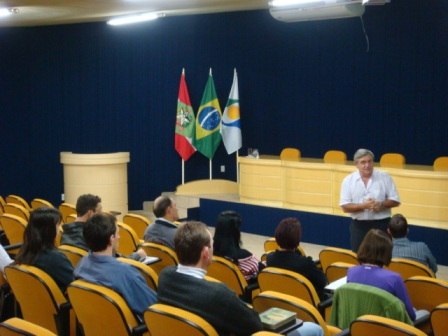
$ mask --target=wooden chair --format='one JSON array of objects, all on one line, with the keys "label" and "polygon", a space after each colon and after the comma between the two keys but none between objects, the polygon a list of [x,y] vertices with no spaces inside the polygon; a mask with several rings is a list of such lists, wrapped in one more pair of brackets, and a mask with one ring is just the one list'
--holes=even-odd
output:
[{"label": "wooden chair", "polygon": [[255,292],[259,287],[256,285],[249,285],[243,275],[238,266],[231,261],[225,258],[217,256],[213,256],[212,262],[209,266],[207,271],[207,275],[220,281],[224,283],[242,299],[245,301],[250,303]]},{"label": "wooden chair", "polygon": [[66,216],[65,223],[66,224],[67,224],[75,222],[77,218],[77,215],[75,214],[69,214]]},{"label": "wooden chair", "polygon": [[345,164],[347,160],[347,156],[345,152],[337,150],[329,150],[324,154],[324,158],[323,159],[325,163],[330,163]]},{"label": "wooden chair", "polygon": [[432,310],[430,320],[431,318],[431,323],[433,334],[435,336],[445,336],[447,335],[448,317],[448,303],[444,303],[444,304],[439,305]]},{"label": "wooden chair", "polygon": [[123,255],[129,255],[137,250],[139,246],[140,241],[137,235],[133,229],[128,225],[121,222],[117,222],[120,231],[119,232],[120,238],[118,247],[117,252]]},{"label": "wooden chair", "polygon": [[5,199],[1,196],[0,197],[0,215],[4,213],[4,207],[6,204],[6,203]]},{"label": "wooden chair", "polygon": [[148,285],[148,287],[152,288],[153,290],[157,292],[158,282],[158,276],[156,272],[149,266],[139,261],[138,261],[128,258],[126,258],[120,257],[116,259],[122,262],[129,264],[137,269],[146,281]]},{"label": "wooden chair", "polygon": [[419,262],[403,258],[393,258],[387,268],[398,273],[402,276],[403,280],[407,279],[414,276],[425,276],[435,278],[435,275],[429,267]]},{"label": "wooden chair", "polygon": [[[9,213],[5,213],[0,216],[0,222],[7,239],[8,239],[10,245],[19,245],[23,242],[23,238],[24,232],[28,222],[21,217]],[[8,251],[8,253],[12,254],[16,254],[20,248],[16,248]]]},{"label": "wooden chair", "polygon": [[280,159],[282,160],[295,161],[299,161],[301,157],[301,153],[299,149],[295,148],[285,148],[281,151],[280,155]]},{"label": "wooden chair", "polygon": [[329,283],[337,280],[346,276],[347,274],[348,269],[356,265],[348,263],[342,262],[335,262],[328,266],[326,270],[325,274]]},{"label": "wooden chair", "polygon": [[155,263],[150,266],[159,276],[161,270],[168,266],[177,266],[178,262],[177,256],[174,250],[162,244],[145,242],[145,243],[141,244],[141,248],[143,248],[147,255],[157,257],[161,260]]},{"label": "wooden chair", "polygon": [[58,208],[62,215],[64,223],[67,223],[67,219],[68,215],[73,214],[76,216],[77,215],[76,208],[73,204],[67,203],[61,203]]},{"label": "wooden chair", "polygon": [[379,335],[396,336],[426,336],[427,334],[418,329],[413,326],[407,324],[393,319],[372,315],[363,315],[358,318],[351,323],[350,328],[350,335],[353,336]]},{"label": "wooden chair", "polygon": [[[270,237],[264,241],[264,252],[268,253],[274,251],[278,249],[279,247],[275,239],[275,237]],[[298,247],[297,245],[297,251],[299,251],[301,255],[306,256],[306,254],[303,248],[299,245]]]},{"label": "wooden chair", "polygon": [[258,283],[261,292],[269,291],[273,291],[293,296],[304,300],[318,309],[324,319],[325,317],[325,311],[329,304],[329,302],[321,302],[319,297],[312,283],[305,277],[298,273],[284,269],[272,267],[266,267],[258,274]]},{"label": "wooden chair", "polygon": [[356,265],[359,264],[356,253],[350,250],[341,248],[333,247],[326,247],[320,251],[319,255],[319,259],[323,272],[325,273],[328,266],[336,262],[343,262]]},{"label": "wooden chair", "polygon": [[47,207],[54,208],[53,204],[52,204],[48,201],[44,199],[38,198],[34,198],[31,202],[31,208],[34,210],[41,207]]},{"label": "wooden chair", "polygon": [[183,309],[164,304],[158,303],[150,306],[144,313],[144,319],[151,336],[182,336],[186,335],[191,336],[218,336],[217,331],[204,319],[198,315]]},{"label": "wooden chair", "polygon": [[76,267],[79,262],[84,256],[88,255],[88,251],[85,250],[81,248],[69,245],[68,245],[63,244],[58,246],[58,249],[67,256],[73,267],[74,268]]},{"label": "wooden chair", "polygon": [[23,318],[28,321],[34,323],[43,327],[58,335],[74,335],[75,331],[74,323],[70,324],[70,305],[62,292],[55,282],[47,273],[36,267],[27,265],[10,265],[5,268],[5,273],[14,295],[20,306]]},{"label": "wooden chair", "polygon": [[433,169],[436,171],[448,171],[448,156],[444,156],[436,158],[433,164]]},{"label": "wooden chair", "polygon": [[96,335],[100,336],[115,335],[126,335],[131,336],[144,334],[147,330],[145,324],[140,324],[137,317],[132,311],[122,296],[113,290],[109,288],[82,280],[76,280],[67,287],[67,294],[82,328],[84,335]]},{"label": "wooden chair", "polygon": [[0,323],[0,335],[5,336],[30,336],[34,335],[45,336],[58,336],[49,330],[38,325],[16,317],[14,317]]},{"label": "wooden chair", "polygon": [[255,296],[252,302],[253,308],[259,313],[260,313],[270,308],[275,307],[291,311],[296,312],[297,318],[318,324],[323,330],[325,336],[332,336],[341,332],[341,329],[333,326],[327,325],[318,310],[308,302],[297,297],[273,291],[264,291]]},{"label": "wooden chair", "polygon": [[150,223],[149,219],[141,215],[129,213],[124,215],[122,221],[126,224],[133,228],[139,238],[139,239],[143,239],[146,228],[150,225]]},{"label": "wooden chair", "polygon": [[380,161],[380,166],[383,167],[399,168],[403,168],[405,164],[405,158],[402,154],[396,153],[386,153],[381,156]]},{"label": "wooden chair", "polygon": [[12,203],[7,203],[4,208],[4,213],[7,214],[12,214],[22,218],[27,222],[28,222],[30,217],[30,213],[29,210],[22,206],[18,204]]},{"label": "wooden chair", "polygon": [[448,281],[445,280],[432,278],[424,276],[414,276],[405,280],[405,284],[412,303],[415,308],[419,309],[423,309],[431,311],[437,306],[444,303],[448,303]]},{"label": "wooden chair", "polygon": [[20,196],[11,194],[6,197],[6,203],[11,203],[19,205],[23,207],[29,211],[31,210],[31,208],[29,204],[25,199]]}]

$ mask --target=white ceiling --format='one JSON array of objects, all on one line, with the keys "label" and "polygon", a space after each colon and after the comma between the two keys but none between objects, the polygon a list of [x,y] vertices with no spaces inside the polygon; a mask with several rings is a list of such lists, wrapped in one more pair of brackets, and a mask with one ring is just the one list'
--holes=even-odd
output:
[{"label": "white ceiling", "polygon": [[4,18],[0,18],[0,26],[29,26],[52,25],[99,21],[105,21],[112,17],[123,15],[128,15],[151,11],[163,12],[167,16],[238,11],[247,10],[268,9],[268,0],[8,0],[0,0],[0,8],[4,7],[17,9],[17,13]]}]

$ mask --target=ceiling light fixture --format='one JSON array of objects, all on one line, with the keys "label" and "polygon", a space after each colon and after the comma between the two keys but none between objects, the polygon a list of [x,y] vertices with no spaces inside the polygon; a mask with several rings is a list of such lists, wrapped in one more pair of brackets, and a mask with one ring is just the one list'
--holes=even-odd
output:
[{"label": "ceiling light fixture", "polygon": [[130,24],[144,22],[157,19],[157,18],[165,16],[163,13],[148,12],[150,13],[143,13],[135,15],[129,16],[125,16],[112,19],[106,22],[108,24],[113,26]]},{"label": "ceiling light fixture", "polygon": [[0,17],[5,17],[9,16],[13,14],[17,14],[19,12],[18,8],[0,8]]},{"label": "ceiling light fixture", "polygon": [[325,3],[324,1],[320,0],[272,0],[270,3],[271,7],[285,7],[301,5],[306,5],[320,3]]}]

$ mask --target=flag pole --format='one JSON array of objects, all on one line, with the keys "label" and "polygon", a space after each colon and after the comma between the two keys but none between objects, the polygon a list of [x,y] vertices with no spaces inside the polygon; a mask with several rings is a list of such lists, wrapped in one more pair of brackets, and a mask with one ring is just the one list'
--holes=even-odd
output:
[{"label": "flag pole", "polygon": [[212,159],[210,159],[209,162],[209,179],[212,180]]},{"label": "flag pole", "polygon": [[239,152],[237,149],[236,154],[236,173],[237,183],[239,183],[239,167],[238,160],[239,156]]},{"label": "flag pole", "polygon": [[185,166],[184,162],[185,163],[184,159],[182,159],[182,186],[185,182],[184,180],[185,170]]}]

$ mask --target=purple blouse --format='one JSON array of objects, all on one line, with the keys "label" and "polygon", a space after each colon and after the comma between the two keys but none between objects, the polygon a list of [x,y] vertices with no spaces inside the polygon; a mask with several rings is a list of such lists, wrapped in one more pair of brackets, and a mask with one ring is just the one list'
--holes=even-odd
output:
[{"label": "purple blouse", "polygon": [[349,268],[347,275],[347,282],[353,282],[372,286],[383,289],[397,297],[404,303],[409,316],[413,320],[415,320],[416,316],[415,312],[404,283],[401,277],[398,273],[377,266],[365,265],[361,265]]}]

